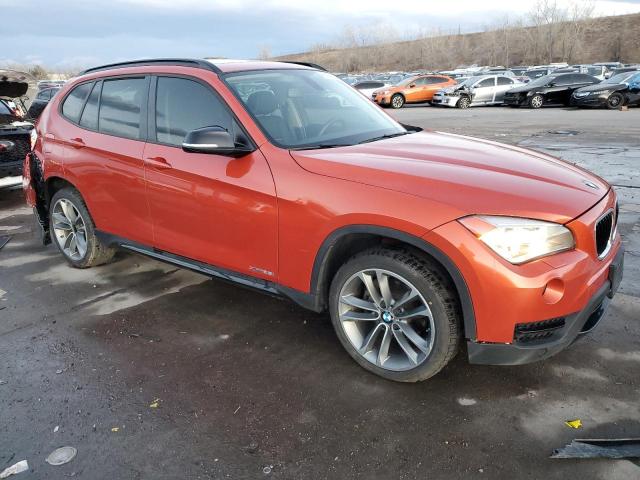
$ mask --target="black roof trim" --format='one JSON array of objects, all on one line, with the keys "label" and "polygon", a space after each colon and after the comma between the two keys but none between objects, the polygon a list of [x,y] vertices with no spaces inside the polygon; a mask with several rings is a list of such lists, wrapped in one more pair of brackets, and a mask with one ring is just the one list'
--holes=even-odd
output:
[{"label": "black roof trim", "polygon": [[209,61],[197,59],[170,59],[149,59],[114,63],[91,68],[84,70],[81,75],[94,72],[120,68],[131,67],[145,66],[164,65],[183,66],[198,68],[208,70],[218,74],[223,72],[215,65]]},{"label": "black roof trim", "polygon": [[324,71],[328,71],[325,68],[317,64],[309,62],[291,61],[278,61],[281,63],[287,63],[292,64],[309,67],[312,68]]}]

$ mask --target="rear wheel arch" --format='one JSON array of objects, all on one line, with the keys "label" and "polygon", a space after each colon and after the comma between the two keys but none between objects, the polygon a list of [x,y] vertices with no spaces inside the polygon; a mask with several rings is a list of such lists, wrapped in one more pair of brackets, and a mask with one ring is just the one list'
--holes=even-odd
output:
[{"label": "rear wheel arch", "polygon": [[71,188],[79,192],[76,186],[67,180],[61,177],[56,176],[52,176],[47,178],[45,182],[45,195],[47,206],[48,207],[52,199],[56,192],[64,188]]},{"label": "rear wheel arch", "polygon": [[392,228],[370,225],[350,225],[335,230],[324,240],[316,255],[311,277],[311,293],[316,298],[317,310],[324,310],[328,304],[329,291],[331,282],[341,265],[358,253],[374,246],[382,245],[397,248],[404,248],[418,255],[430,257],[434,261],[447,273],[455,287],[462,311],[465,338],[472,340],[476,339],[476,322],[470,292],[462,274],[453,261],[439,249],[419,237]]}]

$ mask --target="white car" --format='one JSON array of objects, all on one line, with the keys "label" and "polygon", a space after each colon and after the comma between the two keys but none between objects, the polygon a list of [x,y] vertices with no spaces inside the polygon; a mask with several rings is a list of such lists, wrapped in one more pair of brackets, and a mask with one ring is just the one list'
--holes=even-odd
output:
[{"label": "white car", "polygon": [[439,105],[459,108],[463,109],[473,106],[503,104],[505,92],[524,84],[511,77],[500,75],[484,75],[471,77],[457,85],[440,90],[434,94],[432,101],[432,105]]},{"label": "white car", "polygon": [[389,86],[391,84],[382,81],[372,80],[366,80],[356,83],[353,87],[355,88],[366,97],[371,100],[373,100],[372,96],[373,92],[381,88]]}]

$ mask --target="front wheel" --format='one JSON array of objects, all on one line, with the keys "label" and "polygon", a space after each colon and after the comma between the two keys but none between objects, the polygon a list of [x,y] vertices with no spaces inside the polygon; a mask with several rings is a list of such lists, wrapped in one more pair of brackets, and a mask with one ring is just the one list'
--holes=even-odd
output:
[{"label": "front wheel", "polygon": [[624,97],[622,94],[618,93],[613,93],[608,97],[606,105],[608,109],[613,110],[620,108],[624,103]]},{"label": "front wheel", "polygon": [[462,96],[458,101],[456,104],[456,107],[462,109],[466,109],[470,107],[471,102],[470,98],[466,96]]},{"label": "front wheel", "polygon": [[115,249],[102,244],[95,234],[95,225],[82,198],[77,190],[70,188],[63,188],[55,193],[50,203],[50,227],[55,244],[68,262],[76,268],[86,268],[103,264],[109,262],[115,254]]},{"label": "front wheel", "polygon": [[541,108],[543,106],[544,102],[544,98],[543,96],[539,94],[535,94],[530,98],[529,103],[530,108],[537,109]]},{"label": "front wheel", "polygon": [[394,94],[391,99],[390,105],[391,103],[392,108],[397,109],[398,109],[402,108],[405,102],[405,101],[404,97],[400,94]]},{"label": "front wheel", "polygon": [[332,282],[330,292],[330,307],[333,326],[341,343],[353,359],[364,368],[386,379],[404,382],[414,382],[428,379],[440,371],[456,355],[461,338],[461,315],[455,288],[443,270],[434,262],[406,251],[375,248],[354,256],[340,268]]}]

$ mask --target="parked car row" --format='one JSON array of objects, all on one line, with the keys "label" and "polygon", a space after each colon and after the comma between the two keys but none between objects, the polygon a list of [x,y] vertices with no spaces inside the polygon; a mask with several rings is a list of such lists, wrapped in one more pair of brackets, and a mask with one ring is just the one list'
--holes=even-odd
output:
[{"label": "parked car row", "polygon": [[[558,69],[524,83],[520,76],[506,75],[502,72],[455,78],[440,74],[429,74],[412,76],[394,85],[388,85],[378,81],[364,81],[356,84],[355,88],[382,107],[401,108],[406,104],[427,103],[437,106],[446,106],[464,109],[472,106],[505,104],[514,107],[526,107],[535,109],[550,105],[576,106],[580,107],[597,106],[615,109],[624,105],[633,106],[640,104],[638,85],[640,81],[640,68],[616,74],[606,80],[584,73],[576,72],[562,73],[564,69]],[[536,69],[528,72],[548,71],[551,69]]]}]

